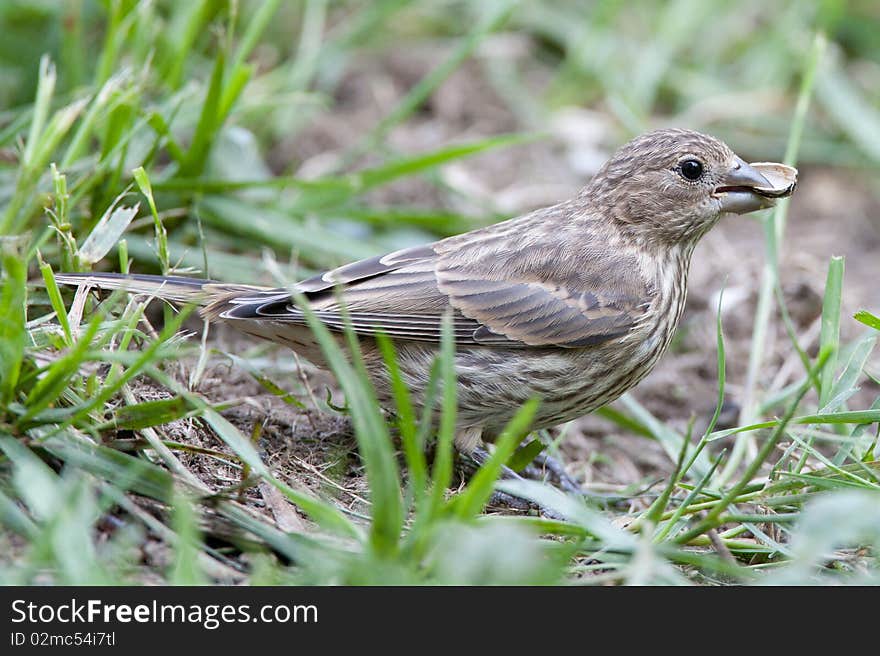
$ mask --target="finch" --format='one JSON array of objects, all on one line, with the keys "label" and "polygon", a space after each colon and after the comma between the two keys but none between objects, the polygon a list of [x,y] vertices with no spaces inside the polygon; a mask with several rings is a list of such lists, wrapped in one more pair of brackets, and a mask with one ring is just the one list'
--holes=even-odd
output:
[{"label": "finch", "polygon": [[[439,350],[444,316],[451,315],[458,402],[456,447],[467,454],[496,437],[526,400],[540,399],[532,429],[549,427],[580,417],[618,398],[648,374],[669,345],[684,309],[690,260],[697,242],[727,213],[742,214],[770,207],[775,199],[792,195],[798,171],[778,163],[747,164],[720,140],[686,129],[665,129],[641,135],[618,150],[587,185],[571,200],[484,228],[342,266],[293,285],[321,322],[338,335],[346,328],[343,307],[359,340],[367,370],[382,405],[394,411],[390,377],[374,336],[381,331],[394,340],[400,371],[418,409],[423,404],[431,367]],[[304,315],[289,289],[252,287],[192,278],[91,273],[57,275],[58,282],[145,293],[174,302],[201,304],[205,320],[224,322],[244,333],[287,345],[318,366],[327,365]]]}]

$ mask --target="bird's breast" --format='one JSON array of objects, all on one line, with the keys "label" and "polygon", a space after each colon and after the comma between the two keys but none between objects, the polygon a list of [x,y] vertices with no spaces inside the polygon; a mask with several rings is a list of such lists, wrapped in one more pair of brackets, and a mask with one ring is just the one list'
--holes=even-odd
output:
[{"label": "bird's breast", "polygon": [[567,355],[569,366],[567,370],[560,370],[556,385],[544,385],[534,391],[543,401],[537,422],[539,426],[550,426],[579,417],[613,401],[637,384],[650,373],[671,342],[683,312],[686,299],[689,253],[684,253],[679,257],[673,257],[657,270],[652,300],[641,321],[624,337],[606,343],[596,348],[578,349]]}]

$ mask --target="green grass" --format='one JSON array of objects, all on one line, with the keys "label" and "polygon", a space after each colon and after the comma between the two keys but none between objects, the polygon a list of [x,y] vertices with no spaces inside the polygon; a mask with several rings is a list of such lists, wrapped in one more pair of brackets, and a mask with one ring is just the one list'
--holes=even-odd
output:
[{"label": "green grass", "polygon": [[[668,458],[666,477],[657,487],[605,497],[572,498],[543,483],[497,481],[504,462],[519,467],[538,453],[533,445],[517,451],[535,406],[526,404],[500,438],[490,458],[467,482],[456,488],[452,441],[456,409],[452,341],[448,333],[434,368],[433,404],[442,419],[436,433],[413,407],[396,367],[392,342],[380,341],[394,379],[397,419],[381,414],[350,334],[343,349],[313,317],[312,326],[345,397],[342,411],[259,344],[247,353],[226,354],[181,335],[189,314],[166,308],[161,319],[119,293],[99,302],[58,289],[52,272],[101,269],[203,274],[246,283],[280,277],[282,283],[335,264],[487,224],[503,216],[489,202],[449,182],[443,169],[474,157],[512,161],[545,139],[555,110],[574,103],[594,110],[606,121],[608,146],[665,120],[713,132],[756,160],[780,158],[803,168],[822,165],[847,179],[879,167],[876,69],[877,10],[838,3],[729,3],[682,0],[634,10],[625,3],[448,1],[178,3],[86,0],[57,6],[7,2],[0,9],[0,28],[11,40],[0,48],[0,540],[0,581],[7,583],[270,583],[359,584],[754,583],[877,582],[880,539],[879,392],[876,354],[880,307],[868,305],[853,318],[842,311],[848,288],[843,258],[829,252],[818,348],[801,343],[783,292],[788,202],[761,218],[767,251],[744,380],[733,380],[719,306],[715,326],[718,378],[717,411],[701,435],[659,420],[633,393],[601,413],[609,430],[657,442]],[[269,458],[262,419],[249,423],[228,410],[242,405],[234,387],[208,396],[197,383],[230,361],[294,413],[349,414],[357,456],[347,461],[344,444],[323,453],[325,468],[310,478]],[[420,78],[399,94],[316,174],[302,175],[295,146],[311,126],[344,110],[346,76],[367,60],[383,72],[393,54],[429,45],[440,49]],[[427,150],[401,147],[400,135],[420,124],[441,87],[470,66],[515,117],[516,127],[446,140]],[[777,323],[783,324],[803,370],[781,391],[769,386],[777,371],[766,342]],[[564,519],[482,512],[495,488],[532,499]],[[731,387],[745,402],[736,427],[715,428]],[[417,184],[429,200],[387,207],[380,194]],[[536,69],[549,74],[538,97],[529,88]],[[350,488],[347,473],[364,484]]]}]

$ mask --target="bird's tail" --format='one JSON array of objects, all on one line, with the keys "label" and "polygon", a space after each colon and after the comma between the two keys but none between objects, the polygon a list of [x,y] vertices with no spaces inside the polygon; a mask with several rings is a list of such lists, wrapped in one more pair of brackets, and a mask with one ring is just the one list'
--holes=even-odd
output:
[{"label": "bird's tail", "polygon": [[194,304],[202,306],[216,305],[232,297],[242,294],[265,290],[267,288],[238,284],[228,284],[212,280],[177,276],[167,276],[136,274],[96,273],[59,273],[54,276],[57,283],[81,287],[94,287],[104,290],[112,290],[121,289],[133,294],[141,294],[154,297],[174,303],[187,304]]},{"label": "bird's tail", "polygon": [[210,280],[172,276],[144,275],[134,274],[130,275],[110,273],[59,273],[54,275],[57,283],[82,287],[93,287],[104,290],[123,289],[133,294],[143,294],[178,303],[193,303],[201,305],[207,302],[207,295],[204,289],[205,285],[215,282]]}]

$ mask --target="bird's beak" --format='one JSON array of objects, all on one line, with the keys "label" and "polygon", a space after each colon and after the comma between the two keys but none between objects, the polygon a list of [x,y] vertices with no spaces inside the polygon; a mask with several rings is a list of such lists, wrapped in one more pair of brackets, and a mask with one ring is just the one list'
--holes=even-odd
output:
[{"label": "bird's beak", "polygon": [[739,157],[735,157],[731,166],[721,183],[714,191],[714,196],[720,200],[722,212],[742,214],[770,207],[774,204],[775,199],[790,196],[794,191],[797,181],[797,170],[792,167],[776,163],[758,163],[748,164]]}]

